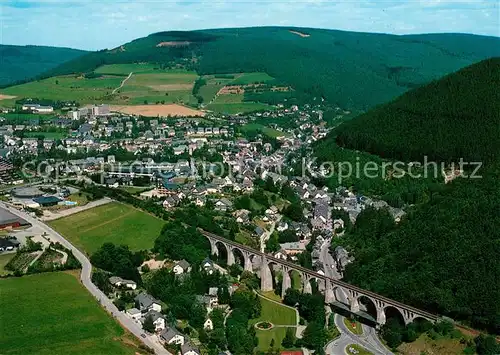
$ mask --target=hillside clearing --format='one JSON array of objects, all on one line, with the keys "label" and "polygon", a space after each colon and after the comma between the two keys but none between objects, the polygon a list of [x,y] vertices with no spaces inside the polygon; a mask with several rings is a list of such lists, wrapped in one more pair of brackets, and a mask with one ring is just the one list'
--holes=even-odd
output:
[{"label": "hillside clearing", "polygon": [[305,38],[310,37],[310,34],[304,33],[298,31],[290,30],[289,32],[293,34],[295,34],[301,37]]}]

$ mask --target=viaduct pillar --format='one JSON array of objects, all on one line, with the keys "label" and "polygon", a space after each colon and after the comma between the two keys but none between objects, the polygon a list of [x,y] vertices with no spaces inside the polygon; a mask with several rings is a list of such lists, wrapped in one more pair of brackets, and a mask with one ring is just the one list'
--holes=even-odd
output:
[{"label": "viaduct pillar", "polygon": [[261,286],[261,291],[266,292],[271,291],[273,290],[273,286],[272,273],[269,267],[267,259],[264,257],[262,257],[262,262],[260,270]]}]

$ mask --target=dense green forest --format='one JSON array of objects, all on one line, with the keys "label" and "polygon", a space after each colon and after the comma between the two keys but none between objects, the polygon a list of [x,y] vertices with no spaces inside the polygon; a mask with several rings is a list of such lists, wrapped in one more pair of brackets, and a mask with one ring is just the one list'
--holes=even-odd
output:
[{"label": "dense green forest", "polygon": [[386,158],[421,161],[427,156],[433,161],[457,161],[461,158],[468,162],[475,161],[490,162],[497,159],[500,148],[500,56],[472,65],[418,89],[408,92],[390,103],[378,107],[339,126],[326,140],[344,147],[366,151]]},{"label": "dense green forest", "polygon": [[500,264],[497,259],[500,252],[500,170],[496,167],[490,169],[484,177],[476,180],[459,179],[446,186],[445,190],[432,194],[430,202],[416,206],[399,225],[394,224],[392,217],[384,210],[367,209],[360,214],[354,228],[336,243],[350,246],[357,260],[347,268],[346,281],[415,306],[468,323],[476,327],[500,334],[500,284],[497,279],[500,274]]},{"label": "dense green forest", "polygon": [[[223,74],[241,72],[266,72],[280,82],[292,86],[298,93],[293,97],[324,97],[331,103],[346,108],[363,110],[388,101],[411,88],[420,86],[432,80],[489,57],[500,55],[500,42],[499,38],[459,34],[401,36],[316,29],[293,29],[307,32],[310,37],[301,37],[290,32],[291,28],[277,27],[262,27],[182,32],[162,32],[138,39],[114,49],[90,53],[47,72],[44,76],[90,72],[102,64],[145,62],[157,63],[168,67],[179,65],[196,70],[201,74]],[[269,103],[286,94],[277,94],[265,98]],[[162,42],[178,43],[178,45],[158,46]]]},{"label": "dense green forest", "polygon": [[[429,311],[444,315],[496,334],[500,334],[500,284],[498,280],[500,265],[497,258],[500,252],[500,114],[498,89],[500,82],[500,57],[473,65],[454,74],[403,95],[389,104],[379,107],[338,127],[331,136],[316,145],[316,153],[323,160],[344,158],[351,162],[354,157],[361,157],[361,164],[370,161],[382,164],[380,157],[366,152],[407,161],[425,154],[436,160],[453,161],[463,157],[467,160],[481,160],[484,164],[477,174],[482,178],[458,178],[447,184],[434,179],[380,179],[357,178],[345,182],[357,191],[386,189],[406,203],[407,214],[398,225],[387,210],[365,209],[358,217],[354,226],[348,226],[344,236],[336,240],[333,246],[344,245],[351,250],[356,259],[346,270],[345,279],[359,286]],[[412,202],[404,199],[408,186],[415,190],[417,199]],[[335,137],[338,142],[363,151],[358,151],[336,146]]]},{"label": "dense green forest", "polygon": [[83,55],[85,51],[67,48],[50,47],[42,46],[26,46],[4,45],[0,45],[0,86],[11,85],[11,84],[32,78],[58,66],[63,63],[71,60]]}]

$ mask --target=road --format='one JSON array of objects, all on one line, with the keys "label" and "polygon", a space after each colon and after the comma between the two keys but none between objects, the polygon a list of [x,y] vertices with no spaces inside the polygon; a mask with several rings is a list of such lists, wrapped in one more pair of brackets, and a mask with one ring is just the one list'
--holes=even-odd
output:
[{"label": "road", "polygon": [[276,225],[278,225],[282,218],[282,215],[279,215],[277,219],[271,223],[270,229],[263,234],[260,239],[260,251],[264,253],[265,251],[266,243],[267,241],[274,232]]},{"label": "road", "polygon": [[[352,333],[348,330],[344,323],[344,317],[336,313],[335,318],[335,324],[341,333],[341,337],[327,344],[326,349],[326,353],[331,355],[340,354],[344,355],[346,346],[352,344],[358,344],[375,354],[382,354],[387,355],[392,354],[382,343],[379,338],[375,329],[363,324],[363,334],[359,336]],[[336,265],[332,256],[329,252],[331,242],[331,238],[325,240],[320,251],[320,260],[324,266],[324,271],[326,276],[340,280],[341,276],[336,269],[331,267]],[[336,289],[336,298],[341,302],[347,305],[350,305],[348,299],[344,292],[339,288]]]},{"label": "road", "polygon": [[323,264],[324,268],[325,276],[327,276],[339,280],[342,278],[338,272],[336,268],[336,264],[333,257],[328,250],[330,250],[331,238],[326,239],[321,248],[319,260]]},{"label": "road", "polygon": [[357,344],[374,354],[381,355],[392,355],[393,353],[388,350],[380,341],[373,328],[363,325],[363,335],[356,335],[349,331],[349,330],[344,323],[344,317],[336,313],[335,318],[335,324],[337,328],[341,333],[340,337],[328,343],[325,348],[326,354],[335,355],[346,355],[346,347],[351,344]]},{"label": "road", "polygon": [[113,94],[117,93],[115,92],[122,88],[127,80],[129,80],[133,73],[134,72],[130,72],[128,76],[122,81],[119,87],[115,88],[112,92],[112,94]]},{"label": "road", "polygon": [[80,280],[85,287],[100,303],[111,315],[119,321],[121,325],[137,337],[142,342],[147,346],[154,349],[155,353],[161,355],[172,355],[151,337],[143,338],[141,336],[144,332],[141,327],[124,313],[120,312],[107,296],[94,285],[91,280],[92,265],[87,257],[79,250],[69,242],[61,235],[51,228],[42,222],[21,211],[15,209],[11,206],[3,202],[0,202],[0,207],[8,209],[12,213],[24,219],[40,230],[47,233],[52,241],[60,242],[65,248],[69,249],[81,264],[82,268],[80,276]]}]

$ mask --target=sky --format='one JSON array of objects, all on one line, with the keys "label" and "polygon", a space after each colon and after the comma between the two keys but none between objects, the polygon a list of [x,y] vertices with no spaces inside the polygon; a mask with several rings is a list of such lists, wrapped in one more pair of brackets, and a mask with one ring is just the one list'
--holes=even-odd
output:
[{"label": "sky", "polygon": [[477,0],[473,1],[451,0],[266,0],[127,0],[0,0],[0,44],[32,44],[68,47],[91,50],[113,48],[137,38],[159,31],[230,27],[263,26],[271,25],[336,29],[366,32],[376,32],[398,34],[453,32],[500,36],[500,17],[499,0]]}]

